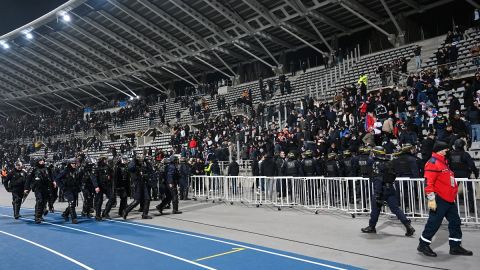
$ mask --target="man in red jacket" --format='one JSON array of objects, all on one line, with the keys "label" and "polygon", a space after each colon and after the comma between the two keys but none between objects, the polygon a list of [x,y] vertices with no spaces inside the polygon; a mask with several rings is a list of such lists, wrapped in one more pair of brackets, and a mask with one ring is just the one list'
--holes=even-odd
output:
[{"label": "man in red jacket", "polygon": [[430,247],[433,237],[440,227],[444,217],[448,220],[450,252],[451,255],[464,255],[471,256],[474,252],[464,249],[461,245],[462,232],[460,227],[461,222],[455,200],[458,192],[458,185],[454,178],[454,174],[448,166],[447,162],[446,155],[449,150],[448,144],[444,142],[438,141],[434,144],[432,156],[425,166],[425,171],[424,176],[426,180],[425,192],[428,199],[428,208],[430,209],[429,218],[422,234],[419,240],[420,242],[417,250],[427,256],[436,257],[437,255]]}]

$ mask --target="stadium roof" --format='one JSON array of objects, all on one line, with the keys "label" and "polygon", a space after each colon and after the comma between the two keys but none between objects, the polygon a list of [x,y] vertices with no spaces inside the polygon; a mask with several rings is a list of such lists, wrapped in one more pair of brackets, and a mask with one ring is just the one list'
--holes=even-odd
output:
[{"label": "stadium roof", "polygon": [[68,102],[72,105],[82,107],[85,99],[107,100],[108,95],[122,93],[133,98],[137,89],[148,87],[161,92],[168,92],[168,82],[182,80],[193,85],[197,84],[200,75],[215,71],[227,76],[234,75],[235,66],[241,63],[260,61],[271,67],[278,66],[278,54],[308,46],[319,52],[329,52],[328,42],[335,36],[340,37],[373,27],[393,40],[397,34],[387,32],[382,26],[392,21],[393,16],[406,16],[421,12],[454,1],[449,0],[226,0],[71,0],[63,5],[29,24],[0,37],[0,102],[5,105],[0,111],[2,115],[8,114],[10,108],[29,114],[34,113],[30,108],[40,106],[52,110],[58,109],[56,104]]}]

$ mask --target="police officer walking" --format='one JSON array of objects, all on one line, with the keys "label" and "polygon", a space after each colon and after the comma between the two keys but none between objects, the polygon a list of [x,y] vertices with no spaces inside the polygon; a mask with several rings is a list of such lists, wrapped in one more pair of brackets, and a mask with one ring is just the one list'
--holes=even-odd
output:
[{"label": "police officer walking", "polygon": [[55,179],[55,183],[64,190],[64,197],[67,201],[68,205],[62,215],[67,222],[70,216],[72,224],[77,224],[77,217],[75,207],[77,203],[78,197],[78,193],[80,190],[81,181],[79,176],[76,170],[76,159],[70,159],[65,170],[60,173]]},{"label": "police officer walking", "polygon": [[[454,178],[470,178],[472,171],[477,180],[479,176],[479,171],[469,153],[465,152],[464,148],[465,144],[465,141],[461,139],[457,139],[454,143],[454,150],[450,151],[449,163],[451,169],[454,173]],[[475,213],[475,200],[474,198],[472,182],[466,182],[468,201],[469,210],[471,213]]]},{"label": "police officer walking", "polygon": [[432,155],[429,161],[426,163],[424,176],[426,180],[425,192],[428,200],[429,217],[419,241],[420,242],[417,250],[427,256],[436,257],[437,255],[430,247],[433,237],[438,230],[444,218],[448,220],[450,255],[462,255],[471,256],[474,252],[464,249],[461,245],[462,238],[461,221],[458,213],[458,209],[455,201],[458,191],[458,185],[455,179],[454,172],[451,171],[448,165],[446,156],[449,149],[449,145],[441,141],[437,141],[434,146]]},{"label": "police officer walking", "polygon": [[12,196],[12,203],[14,215],[14,218],[17,219],[20,217],[20,209],[24,192],[24,188],[27,178],[27,172],[23,168],[22,162],[18,161],[15,164],[15,168],[11,171],[3,181],[3,184],[8,192],[11,192]]},{"label": "police officer walking", "polygon": [[130,173],[129,173],[127,165],[128,164],[128,160],[126,156],[122,156],[121,160],[118,160],[115,168],[114,179],[114,185],[116,189],[116,192],[120,199],[120,202],[118,212],[118,216],[123,216],[124,211],[127,205],[128,199],[131,193]]},{"label": "police officer walking", "polygon": [[[103,156],[98,159],[97,166],[95,173],[95,177],[92,178],[92,182],[96,192],[95,199],[95,218],[97,221],[101,221],[102,217],[108,219],[110,218],[109,213],[113,205],[114,201],[112,186],[112,173],[113,173],[112,169],[107,165],[107,157]],[[105,208],[102,213],[103,196],[105,195],[107,198],[107,202]]]},{"label": "police officer walking", "polygon": [[173,206],[172,214],[181,214],[182,212],[178,210],[179,205],[178,204],[178,191],[177,187],[179,178],[179,173],[177,168],[175,165],[175,161],[174,157],[170,157],[168,166],[166,167],[166,171],[165,184],[167,189],[166,192],[166,197],[160,204],[155,207],[160,213],[162,215],[166,205],[171,202]]},{"label": "police officer walking", "polygon": [[93,208],[93,204],[95,193],[95,189],[93,186],[92,180],[95,176],[93,170],[94,162],[91,158],[87,158],[84,163],[84,165],[80,169],[80,173],[79,171],[81,182],[81,190],[83,197],[83,205],[81,215],[84,217],[92,217],[91,212]]},{"label": "police officer walking", "polygon": [[131,180],[134,185],[134,192],[133,196],[135,200],[127,206],[123,213],[123,219],[126,219],[130,211],[131,211],[137,206],[141,203],[143,204],[142,213],[142,219],[152,219],[152,217],[148,215],[150,204],[150,199],[149,188],[148,183],[151,176],[152,171],[150,171],[150,168],[147,168],[147,164],[140,159],[135,158],[129,163],[128,168],[131,176]]},{"label": "police officer walking", "polygon": [[[45,161],[42,157],[36,161],[35,166],[31,174],[27,179],[24,192],[27,193],[32,189],[35,194],[36,201],[35,208],[35,223],[38,224],[43,221],[42,213],[43,214],[47,203],[49,191],[49,187],[52,181],[46,169],[45,165]],[[54,184],[55,188],[56,186],[55,182]]]},{"label": "police officer walking", "polygon": [[396,215],[399,220],[403,223],[406,228],[405,236],[412,236],[416,230],[411,225],[411,223],[406,217],[404,213],[398,206],[398,202],[394,185],[396,174],[392,162],[387,160],[383,146],[376,146],[372,151],[374,161],[372,171],[372,176],[370,179],[373,184],[374,192],[372,193],[371,202],[372,207],[371,216],[369,222],[369,226],[360,230],[364,233],[376,233],[376,226],[380,214],[381,208],[384,204],[386,202],[392,213]]}]

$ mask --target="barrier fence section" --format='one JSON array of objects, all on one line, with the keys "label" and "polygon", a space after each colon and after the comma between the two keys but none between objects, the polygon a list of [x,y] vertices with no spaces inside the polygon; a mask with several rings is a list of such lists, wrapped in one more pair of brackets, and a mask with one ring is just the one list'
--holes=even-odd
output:
[{"label": "barrier fence section", "polygon": [[[373,186],[370,179],[358,177],[273,177],[251,176],[191,176],[191,190],[194,199],[199,200],[225,201],[231,204],[236,203],[252,204],[258,207],[262,205],[270,205],[276,207],[280,210],[285,207],[302,207],[317,213],[321,211],[339,211],[354,216],[359,215],[368,215],[371,211],[371,204],[373,192]],[[424,179],[398,178],[394,184],[399,206],[410,219],[427,219],[429,215],[426,197],[424,190],[425,184]],[[480,183],[479,179],[456,179],[459,187],[456,203],[463,224],[480,225],[480,219],[477,201],[480,197],[477,193],[477,189]],[[393,215],[385,205],[382,212],[387,215]]]}]

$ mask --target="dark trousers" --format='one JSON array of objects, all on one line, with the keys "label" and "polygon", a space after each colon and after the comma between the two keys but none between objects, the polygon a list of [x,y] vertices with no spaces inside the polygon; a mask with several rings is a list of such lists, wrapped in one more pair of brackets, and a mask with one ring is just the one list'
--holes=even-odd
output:
[{"label": "dark trousers", "polygon": [[58,197],[58,187],[56,188],[53,187],[53,184],[50,188],[49,196],[48,201],[48,205],[49,209],[53,209],[54,208],[53,206]]},{"label": "dark trousers", "polygon": [[64,217],[66,217],[70,216],[72,220],[76,219],[77,217],[75,208],[76,206],[78,196],[78,192],[74,191],[75,190],[64,189],[64,197],[67,201],[68,202],[68,206],[67,207],[63,213]]},{"label": "dark trousers", "polygon": [[440,227],[444,218],[446,218],[449,223],[448,225],[449,235],[449,243],[451,247],[458,246],[461,244],[462,234],[461,227],[460,229],[461,221],[458,213],[458,209],[456,203],[450,203],[444,200],[437,195],[436,198],[437,207],[436,211],[430,211],[428,220],[426,224],[423,232],[419,240],[421,245],[429,245],[433,237],[436,233]]},{"label": "dark trousers", "polygon": [[102,210],[101,210],[103,202],[103,199],[104,193],[107,198],[107,202],[105,206],[105,208],[103,212],[103,215],[109,214],[110,211],[113,205],[114,200],[113,196],[113,192],[111,188],[107,188],[103,186],[100,186],[100,192],[96,193],[95,196],[95,207],[96,217],[101,217],[102,215]]},{"label": "dark trousers", "polygon": [[82,190],[83,199],[84,201],[83,202],[82,215],[86,215],[90,214],[90,209],[92,209],[93,205],[94,197],[95,195],[93,187],[89,188],[88,187],[84,187]]},{"label": "dark trousers", "polygon": [[24,192],[24,190],[23,186],[19,186],[21,187],[13,187],[11,192],[12,194],[12,203],[14,214],[14,216],[18,216],[19,214],[23,196]]},{"label": "dark trousers", "polygon": [[[391,188],[385,189],[383,199],[386,202],[392,213],[394,213],[400,221],[404,224],[409,224],[410,222],[406,217],[403,211],[399,208],[398,204],[398,200],[396,196],[396,192],[394,188],[390,187]],[[376,202],[376,195],[372,192],[372,210],[370,219],[368,224],[372,227],[375,227],[378,221],[381,210],[378,206]]]},{"label": "dark trousers", "polygon": [[170,201],[173,205],[173,210],[174,212],[178,211],[178,203],[179,205],[178,198],[178,191],[175,185],[172,187],[168,187],[166,194],[166,196],[164,200],[162,200],[161,205],[160,203],[159,208],[163,209],[166,205],[170,204]]},{"label": "dark trousers", "polygon": [[149,211],[150,202],[150,198],[149,189],[148,185],[142,181],[136,183],[134,191],[134,201],[126,207],[125,211],[127,214],[137,206],[140,205],[141,208],[143,213],[142,216],[147,216]]},{"label": "dark trousers", "polygon": [[36,202],[35,207],[35,219],[38,220],[42,217],[48,198],[48,189],[46,188],[44,189],[40,189],[38,188],[34,190]]},{"label": "dark trousers", "polygon": [[125,189],[126,188],[118,188],[117,191],[117,193],[120,199],[120,202],[118,212],[120,216],[123,215],[123,212],[126,208],[128,200],[128,195]]}]

